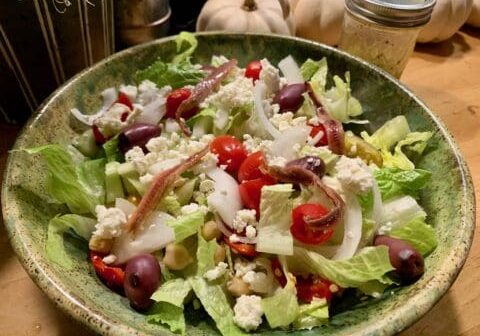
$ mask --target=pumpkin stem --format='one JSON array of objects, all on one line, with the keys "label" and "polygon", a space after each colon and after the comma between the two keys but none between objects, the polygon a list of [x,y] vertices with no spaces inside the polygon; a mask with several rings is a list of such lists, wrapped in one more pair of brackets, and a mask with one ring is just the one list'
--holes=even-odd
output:
[{"label": "pumpkin stem", "polygon": [[257,4],[256,6],[255,0],[245,0],[242,7],[245,11],[253,11],[257,9]]}]

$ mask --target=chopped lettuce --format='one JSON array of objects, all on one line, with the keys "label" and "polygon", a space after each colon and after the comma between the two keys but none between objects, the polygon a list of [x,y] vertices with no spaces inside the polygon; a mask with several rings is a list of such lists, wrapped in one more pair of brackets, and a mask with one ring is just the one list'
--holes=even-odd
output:
[{"label": "chopped lettuce", "polygon": [[411,132],[406,117],[402,115],[400,115],[388,121],[370,136],[365,131],[361,133],[361,137],[366,141],[378,149],[385,151],[390,151],[393,146],[397,143],[405,138]]},{"label": "chopped lettuce", "polygon": [[71,269],[74,265],[70,257],[68,256],[64,246],[63,234],[71,230],[78,236],[84,239],[88,242],[94,229],[97,220],[73,214],[66,214],[68,215],[59,216],[52,218],[48,224],[47,239],[45,247],[47,257],[51,261],[61,266],[66,269]]},{"label": "chopped lettuce", "polygon": [[172,332],[180,334],[185,336],[186,330],[186,325],[184,316],[183,311],[183,307],[179,307],[171,304],[167,302],[156,302],[149,311],[147,317],[147,322],[153,324],[166,325]]},{"label": "chopped lettuce", "polygon": [[214,258],[215,252],[218,246],[218,245],[215,239],[209,240],[211,241],[206,241],[200,233],[198,235],[197,264],[197,275],[202,276],[209,270],[215,267]]},{"label": "chopped lettuce", "polygon": [[161,59],[159,59],[145,69],[137,71],[134,77],[136,82],[139,83],[145,80],[149,80],[155,83],[159,87],[163,87],[168,85],[175,89],[189,85],[196,85],[204,76],[204,72],[191,64],[188,60],[183,60],[176,64],[163,62]]},{"label": "chopped lettuce", "polygon": [[[319,61],[315,61],[309,58],[302,65],[300,69],[301,74],[305,81],[310,81],[315,74],[319,80],[321,78],[324,83],[320,86],[324,87],[326,80],[326,75],[328,71],[327,63],[326,58],[323,58]],[[321,82],[317,83],[321,85]]]},{"label": "chopped lettuce", "polygon": [[191,290],[191,286],[189,282],[182,278],[175,278],[164,283],[155,291],[151,297],[151,299],[157,302],[166,302],[178,307],[183,307],[184,302]]},{"label": "chopped lettuce", "polygon": [[176,37],[175,41],[177,50],[177,55],[173,58],[172,63],[177,64],[182,62],[188,59],[193,53],[198,46],[198,42],[196,38],[192,33],[186,32],[182,32]]},{"label": "chopped lettuce", "polygon": [[257,251],[262,252],[283,255],[293,255],[293,239],[290,232],[291,214],[293,202],[290,198],[294,187],[290,184],[278,184],[270,186],[264,186],[261,191],[260,210],[260,218],[257,230]]},{"label": "chopped lettuce", "polygon": [[196,296],[199,300],[206,311],[215,322],[217,327],[223,336],[247,335],[234,323],[234,314],[229,302],[227,296],[223,290],[221,285],[208,283],[202,276],[195,276],[188,279],[188,280],[191,285]]},{"label": "chopped lettuce", "polygon": [[[318,67],[315,72],[311,77],[309,83],[317,99],[322,99],[324,95],[327,80],[328,66],[326,58],[323,58],[321,61],[315,62]],[[308,75],[311,70],[307,69],[314,67],[313,63],[309,62],[304,68],[302,64],[303,70],[302,75]],[[309,61],[307,60],[306,64]]]},{"label": "chopped lettuce", "polygon": [[191,179],[187,181],[181,186],[175,189],[174,192],[180,205],[184,205],[189,204],[193,196],[194,191],[197,183],[197,178],[191,178]]},{"label": "chopped lettuce", "polygon": [[384,167],[394,168],[398,168],[406,170],[413,170],[415,166],[403,151],[404,147],[411,152],[415,152],[417,154],[422,154],[426,146],[428,141],[432,136],[432,132],[410,132],[406,138],[398,142],[394,150],[394,154],[392,154],[388,151],[382,151],[383,163]]},{"label": "chopped lettuce", "polygon": [[367,218],[363,217],[362,230],[362,235],[359,246],[362,247],[369,245],[371,245],[373,238],[374,237],[377,225],[375,221]]},{"label": "chopped lettuce", "polygon": [[199,228],[204,222],[204,214],[202,210],[197,210],[197,211],[178,217],[172,220],[167,221],[166,224],[174,230],[175,236],[175,242],[180,242],[189,237],[197,233]]},{"label": "chopped lettuce", "polygon": [[379,283],[385,285],[391,284],[393,282],[385,275],[389,272],[393,270],[389,257],[387,246],[378,246],[376,247],[365,247],[353,257],[347,260],[335,261],[326,258],[317,253],[298,247],[294,247],[294,255],[291,259],[292,266],[305,272],[310,273],[317,274],[326,279],[327,279],[344,288],[352,287],[364,290],[365,286],[373,282]]},{"label": "chopped lettuce", "polygon": [[103,144],[103,150],[104,148],[106,159],[107,157],[107,162],[112,162],[114,161],[119,162],[123,162],[124,161],[124,157],[122,153],[119,148],[119,137],[115,136]]},{"label": "chopped lettuce", "polygon": [[280,260],[281,264],[282,262],[284,274],[287,274],[287,284],[282,288],[278,288],[272,296],[262,299],[261,305],[267,320],[271,328],[286,327],[290,325],[296,318],[299,312],[299,308],[295,283],[286,267],[286,264],[281,257]]},{"label": "chopped lettuce", "polygon": [[324,162],[326,166],[327,172],[331,172],[334,168],[335,165],[338,160],[339,156],[338,155],[331,152],[328,148],[322,147],[317,147],[310,145],[305,145],[300,149],[300,153],[299,153],[301,157],[304,156],[311,155],[320,157]]},{"label": "chopped lettuce", "polygon": [[388,229],[388,230],[401,227],[409,223],[414,220],[419,218],[423,220],[426,218],[426,214],[424,210],[420,206],[415,199],[410,196],[404,196],[402,197],[396,198],[388,201],[383,204],[384,208],[382,221]]},{"label": "chopped lettuce", "polygon": [[417,198],[421,189],[425,187],[431,176],[431,172],[422,169],[404,170],[397,168],[383,168],[374,171],[374,175],[381,193],[383,200],[387,200],[398,196],[407,195]]},{"label": "chopped lettuce", "polygon": [[329,316],[328,304],[325,299],[314,299],[311,303],[307,304],[303,304],[299,306],[299,313],[293,323],[293,327],[298,330],[305,329],[309,330],[315,327],[327,324]]},{"label": "chopped lettuce", "polygon": [[345,75],[345,82],[338,76],[334,76],[333,78],[335,86],[325,92],[323,102],[329,114],[332,118],[344,123],[353,122],[350,117],[355,117],[360,115],[364,112],[359,101],[351,95],[350,82],[350,75],[348,71]]},{"label": "chopped lettuce", "polygon": [[60,203],[66,204],[72,213],[79,214],[84,214],[89,212],[95,215],[95,206],[99,204],[103,204],[105,200],[105,194],[104,185],[105,173],[104,169],[105,163],[104,159],[85,161],[78,164],[66,149],[60,145],[56,144],[53,144],[24,150],[30,154],[41,154],[47,163],[48,171],[46,190],[48,194]]},{"label": "chopped lettuce", "polygon": [[362,214],[367,214],[371,212],[373,208],[374,198],[373,192],[374,191],[370,190],[367,193],[363,194],[357,194],[356,196],[359,203],[362,209]]},{"label": "chopped lettuce", "polygon": [[164,211],[174,216],[180,216],[181,212],[181,205],[178,200],[178,198],[174,195],[168,195],[164,197],[163,197],[158,207],[160,211]]},{"label": "chopped lettuce", "polygon": [[411,245],[424,256],[426,256],[432,252],[437,246],[437,241],[434,228],[425,223],[424,219],[418,217],[403,226],[394,229],[388,234],[391,236],[405,241]]}]

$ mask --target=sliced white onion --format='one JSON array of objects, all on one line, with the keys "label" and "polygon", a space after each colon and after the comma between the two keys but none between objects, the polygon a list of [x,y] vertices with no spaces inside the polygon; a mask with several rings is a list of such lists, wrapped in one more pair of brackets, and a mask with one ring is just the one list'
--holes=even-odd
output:
[{"label": "sliced white onion", "polygon": [[231,228],[233,227],[233,221],[236,215],[236,212],[242,209],[243,207],[238,187],[237,181],[230,175],[223,170],[217,167],[206,172],[207,176],[211,178],[215,183],[214,192],[207,197],[208,205],[215,210],[226,225]]},{"label": "sliced white onion", "polygon": [[148,172],[153,175],[156,175],[160,173],[181,163],[182,160],[179,158],[175,158],[173,159],[169,159],[158,162],[149,167]]},{"label": "sliced white onion", "polygon": [[103,103],[101,109],[96,113],[92,115],[86,115],[82,113],[76,108],[71,109],[72,115],[81,122],[91,127],[94,121],[94,120],[102,116],[114,103],[117,100],[118,96],[117,92],[115,88],[109,88],[100,93],[103,99]]},{"label": "sliced white onion", "polygon": [[143,110],[140,115],[137,116],[136,119],[137,122],[142,122],[157,125],[166,113],[166,98],[162,97],[163,96],[158,96],[158,97],[143,107]]},{"label": "sliced white onion", "polygon": [[361,207],[354,194],[347,192],[346,191],[345,196],[346,202],[344,220],[344,235],[342,243],[332,258],[334,260],[344,260],[353,257],[359,245],[362,234],[362,212]]},{"label": "sliced white onion", "polygon": [[116,264],[123,264],[136,255],[153,252],[163,248],[168,244],[175,240],[174,230],[165,223],[174,218],[165,212],[154,212],[145,223],[144,227],[141,231],[137,231],[134,236],[130,233],[123,233],[120,237],[116,238],[112,249],[111,253],[117,257]]},{"label": "sliced white onion", "polygon": [[266,90],[265,84],[261,81],[257,81],[254,90],[254,104],[255,112],[258,117],[258,121],[261,123],[263,127],[273,138],[277,138],[281,136],[281,132],[276,128],[273,125],[268,118],[264,109],[263,104],[263,98],[265,94]]},{"label": "sliced white onion", "polygon": [[288,161],[290,161],[296,158],[296,147],[303,146],[307,143],[311,128],[312,127],[299,125],[290,128],[283,132],[281,136],[276,138],[273,143],[271,147],[271,151],[274,156],[280,156],[284,158]]},{"label": "sliced white onion", "polygon": [[291,55],[289,55],[278,63],[278,67],[282,72],[284,76],[287,80],[288,84],[304,83],[305,81],[296,62]]},{"label": "sliced white onion", "polygon": [[125,199],[121,198],[116,198],[115,203],[115,207],[119,209],[123,212],[124,212],[127,218],[135,211],[136,207],[134,204]]}]

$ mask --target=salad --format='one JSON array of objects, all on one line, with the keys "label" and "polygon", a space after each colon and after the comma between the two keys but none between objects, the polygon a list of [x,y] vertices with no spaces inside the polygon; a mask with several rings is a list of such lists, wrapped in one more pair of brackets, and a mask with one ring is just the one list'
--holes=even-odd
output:
[{"label": "salad", "polygon": [[177,55],[171,60],[159,59],[148,67],[135,72],[134,82],[106,89],[102,94],[103,104],[99,112],[72,110],[73,120],[84,129],[72,142],[66,145],[52,144],[24,150],[32,155],[39,154],[44,158],[48,172],[45,190],[53,201],[66,205],[64,211],[50,220],[45,249],[51,261],[66,269],[73,267],[76,261],[63,243],[67,235],[83,240],[88,248],[89,260],[99,279],[111,290],[127,298],[132,309],[144,314],[149,323],[161,325],[178,334],[186,334],[185,309],[203,310],[209,315],[222,335],[241,335],[261,328],[308,329],[328,324],[334,305],[351,299],[380,298],[399,287],[412,284],[424,274],[424,259],[437,245],[434,229],[426,223],[427,214],[418,203],[421,189],[428,183],[431,172],[416,168],[412,160],[422,155],[433,133],[412,131],[405,116],[395,117],[373,132],[351,132],[370,122],[362,118],[362,105],[351,93],[349,72],[344,77],[328,75],[327,59],[307,60],[300,64],[289,55],[274,66],[268,59],[253,60],[243,69],[235,59],[215,54],[209,64],[195,64],[191,57],[197,45],[195,36],[182,32],[176,39]]}]

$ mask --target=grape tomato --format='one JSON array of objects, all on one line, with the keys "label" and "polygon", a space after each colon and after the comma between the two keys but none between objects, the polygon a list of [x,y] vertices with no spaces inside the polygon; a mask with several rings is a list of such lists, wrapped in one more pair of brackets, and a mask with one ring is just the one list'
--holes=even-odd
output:
[{"label": "grape tomato", "polygon": [[210,151],[218,156],[218,165],[226,165],[226,171],[232,175],[236,177],[238,169],[242,163],[247,157],[247,152],[242,143],[238,140],[232,136],[226,135],[221,135],[223,136],[218,136],[211,142],[210,147]]},{"label": "grape tomato", "polygon": [[330,210],[319,204],[311,204],[307,203],[298,206],[292,210],[292,224],[290,228],[290,231],[295,239],[305,244],[318,245],[328,240],[333,234],[333,229],[329,228],[315,230],[309,227],[305,220],[307,218],[319,218],[328,214]]}]

